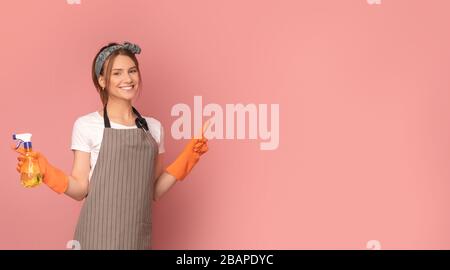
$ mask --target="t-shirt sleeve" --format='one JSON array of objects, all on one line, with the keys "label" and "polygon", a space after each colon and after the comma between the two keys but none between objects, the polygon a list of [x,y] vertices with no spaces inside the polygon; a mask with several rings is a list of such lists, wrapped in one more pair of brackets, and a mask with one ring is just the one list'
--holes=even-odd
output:
[{"label": "t-shirt sleeve", "polygon": [[88,134],[88,130],[86,126],[80,118],[78,118],[75,122],[73,126],[72,137],[71,149],[74,150],[78,150],[86,152],[91,152],[92,149],[92,145],[89,138]]},{"label": "t-shirt sleeve", "polygon": [[158,145],[158,153],[160,154],[165,152],[164,141],[164,129],[161,123],[157,119],[150,117],[146,117],[146,120],[152,135]]}]

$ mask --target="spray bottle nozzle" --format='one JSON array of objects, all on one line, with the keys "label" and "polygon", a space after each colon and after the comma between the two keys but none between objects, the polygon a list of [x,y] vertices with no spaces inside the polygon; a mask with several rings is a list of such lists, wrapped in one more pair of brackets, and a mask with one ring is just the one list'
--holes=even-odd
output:
[{"label": "spray bottle nozzle", "polygon": [[18,140],[18,144],[17,144],[15,149],[18,149],[23,142],[24,144],[24,148],[26,149],[30,149],[32,146],[31,140],[32,134],[30,133],[24,133],[20,134],[12,134],[13,140]]}]

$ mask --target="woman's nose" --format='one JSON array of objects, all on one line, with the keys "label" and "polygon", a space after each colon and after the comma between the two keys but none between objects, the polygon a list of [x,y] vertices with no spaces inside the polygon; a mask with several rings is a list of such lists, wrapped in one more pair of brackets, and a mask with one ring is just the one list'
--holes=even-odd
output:
[{"label": "woman's nose", "polygon": [[132,81],[132,76],[129,74],[127,72],[124,78],[124,81],[127,82],[132,82],[133,80]]}]

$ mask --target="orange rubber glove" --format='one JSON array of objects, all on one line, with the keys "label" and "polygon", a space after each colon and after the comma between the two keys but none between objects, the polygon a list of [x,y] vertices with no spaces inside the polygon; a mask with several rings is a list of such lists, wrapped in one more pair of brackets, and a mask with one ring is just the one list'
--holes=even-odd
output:
[{"label": "orange rubber glove", "polygon": [[184,179],[190,172],[195,165],[199,160],[201,155],[202,155],[208,151],[207,140],[204,136],[204,132],[209,125],[209,121],[207,121],[202,129],[202,139],[191,139],[184,149],[174,162],[166,168],[166,172],[173,176],[180,181]]},{"label": "orange rubber glove", "polygon": [[[36,151],[32,151],[30,155],[38,160],[39,167],[43,176],[43,182],[47,185],[53,190],[59,194],[64,193],[67,189],[69,181],[68,176],[64,174],[64,172],[53,166],[48,162],[44,155]],[[22,165],[25,160],[25,150],[22,148],[16,149],[13,147],[15,151],[21,155],[18,158],[19,162],[16,169],[20,174],[20,169]]]}]

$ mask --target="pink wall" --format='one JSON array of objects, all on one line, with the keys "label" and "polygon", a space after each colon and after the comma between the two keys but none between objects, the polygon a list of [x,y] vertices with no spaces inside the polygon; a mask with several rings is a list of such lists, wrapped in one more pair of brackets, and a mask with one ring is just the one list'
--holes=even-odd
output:
[{"label": "pink wall", "polygon": [[382,249],[450,249],[450,181],[450,57],[449,18],[450,0],[382,0],[380,5],[368,5],[367,0],[217,1],[201,0],[181,1],[116,0],[81,0],[81,5],[69,5],[65,0],[39,1],[3,1],[0,8],[1,110],[1,167],[3,175],[0,185],[0,249],[63,249],[72,236],[81,204],[63,195],[59,196],[45,186],[31,190],[20,187],[16,170],[16,156],[9,148],[12,132],[32,132],[35,150],[44,152],[51,162],[67,172],[71,171],[73,156],[70,147],[72,124],[77,117],[98,109],[101,104],[90,78],[91,60],[101,46],[111,41],[131,41],[140,45],[144,51],[138,57],[142,66],[144,92],[135,105],[146,115],[152,115],[164,123],[166,134],[166,162],[173,160],[186,142],[172,139],[169,128],[175,119],[169,114],[173,105],[183,102],[193,107],[193,96],[202,96],[204,104],[274,104],[280,104],[280,142],[277,150],[261,152],[258,140],[211,140],[209,151],[185,182],[177,184],[154,208],[153,245],[155,249],[366,249],[367,241],[378,240]]}]

